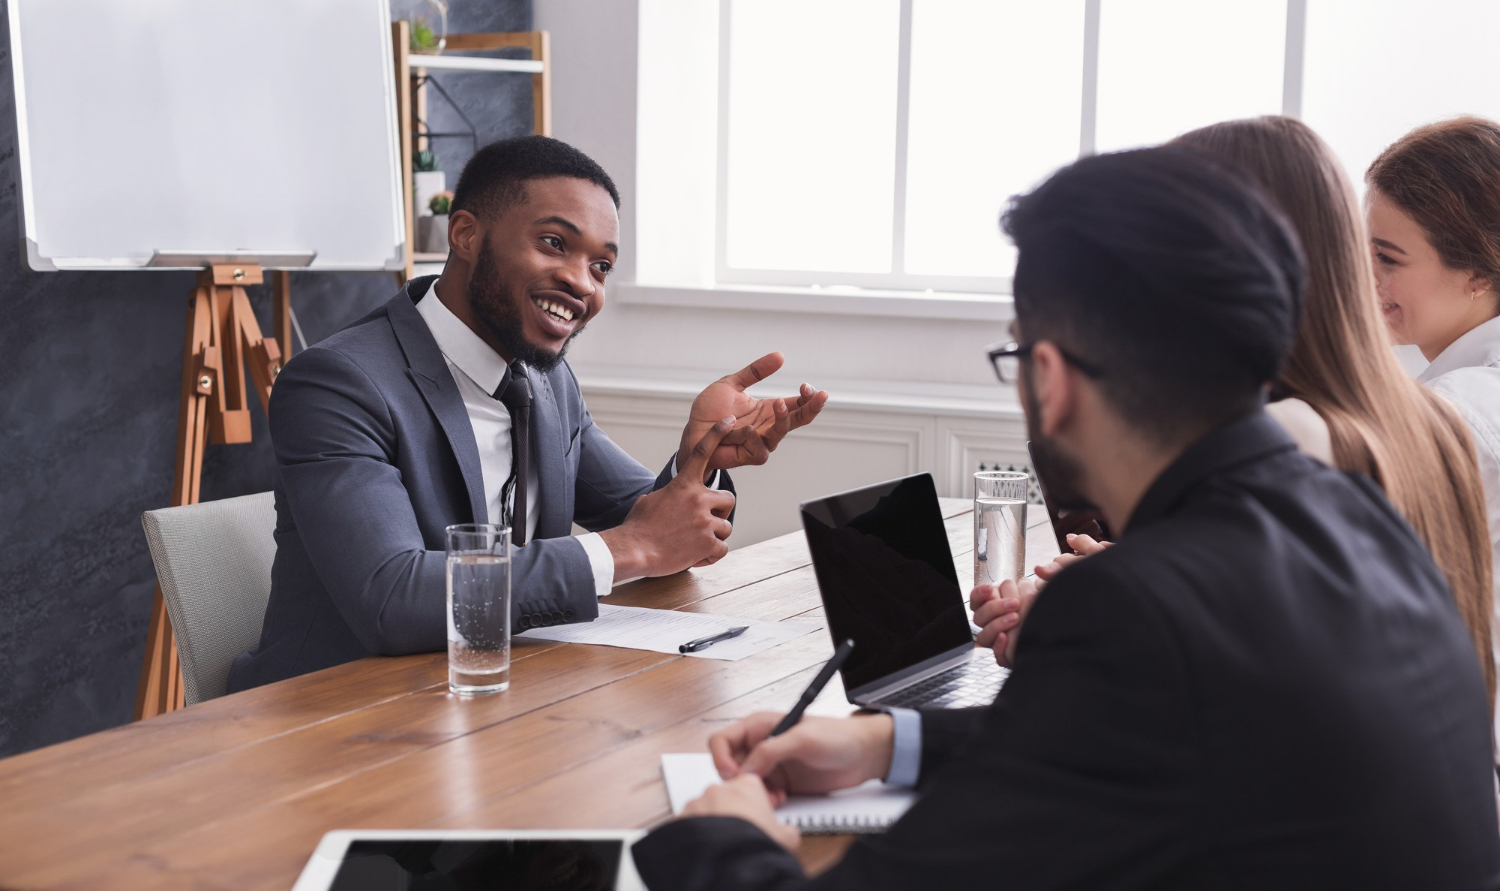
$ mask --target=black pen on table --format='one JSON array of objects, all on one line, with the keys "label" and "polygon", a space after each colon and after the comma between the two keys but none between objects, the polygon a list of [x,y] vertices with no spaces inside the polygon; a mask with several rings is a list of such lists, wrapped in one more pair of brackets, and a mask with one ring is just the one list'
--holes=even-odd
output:
[{"label": "black pen on table", "polygon": [[833,675],[844,663],[854,648],[854,640],[846,639],[837,649],[834,655],[817,674],[791,711],[779,722],[768,736],[775,737],[793,728],[800,720],[807,708],[821,692]]},{"label": "black pen on table", "polygon": [[719,642],[737,637],[747,631],[750,626],[736,626],[718,634],[694,640],[679,646],[679,652],[685,654],[699,651]]}]

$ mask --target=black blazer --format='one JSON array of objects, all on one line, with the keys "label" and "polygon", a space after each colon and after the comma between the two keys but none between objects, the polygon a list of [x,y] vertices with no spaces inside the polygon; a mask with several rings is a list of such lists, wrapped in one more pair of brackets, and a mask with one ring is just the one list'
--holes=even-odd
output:
[{"label": "black blazer", "polygon": [[920,799],[886,835],[860,839],[831,871],[809,882],[794,860],[746,822],[727,818],[686,819],[659,829],[634,848],[641,873],[652,889],[960,889],[1471,889],[1500,887],[1500,849],[1486,697],[1475,653],[1442,579],[1413,533],[1368,480],[1329,469],[1301,455],[1274,421],[1259,412],[1212,433],[1186,451],[1148,490],[1117,547],[1067,568],[1038,599],[1020,639],[1014,672],[989,709],[924,713]]}]

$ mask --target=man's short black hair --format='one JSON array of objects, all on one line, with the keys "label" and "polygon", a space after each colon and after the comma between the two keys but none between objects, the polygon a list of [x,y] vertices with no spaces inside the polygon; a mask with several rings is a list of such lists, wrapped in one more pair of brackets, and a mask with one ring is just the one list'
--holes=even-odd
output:
[{"label": "man's short black hair", "polygon": [[1258,407],[1264,384],[1275,379],[1294,339],[1305,275],[1302,250],[1290,225],[1255,187],[1206,159],[1178,148],[1163,147],[1088,157],[1059,171],[1030,194],[1013,198],[1000,223],[1020,251],[1013,288],[1017,320],[1025,341],[1047,340],[1099,367],[1098,388],[1126,422],[1162,442],[1223,424]]},{"label": "man's short black hair", "polygon": [[526,199],[525,183],[532,180],[556,177],[571,177],[594,183],[607,191],[618,209],[621,202],[617,188],[603,168],[581,151],[561,141],[543,136],[532,135],[500,140],[481,148],[464,167],[454,191],[451,212],[465,210],[482,218],[493,219],[511,206]]}]

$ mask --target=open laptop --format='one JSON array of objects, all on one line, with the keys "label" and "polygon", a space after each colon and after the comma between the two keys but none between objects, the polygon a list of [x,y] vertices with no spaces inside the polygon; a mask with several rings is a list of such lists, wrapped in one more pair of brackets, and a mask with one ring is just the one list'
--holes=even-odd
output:
[{"label": "open laptop", "polygon": [[852,638],[856,646],[840,671],[849,701],[862,707],[960,707],[990,704],[1008,672],[996,664],[990,650],[976,648],[932,476],[922,473],[802,503],[801,514],[830,631],[836,644]]}]

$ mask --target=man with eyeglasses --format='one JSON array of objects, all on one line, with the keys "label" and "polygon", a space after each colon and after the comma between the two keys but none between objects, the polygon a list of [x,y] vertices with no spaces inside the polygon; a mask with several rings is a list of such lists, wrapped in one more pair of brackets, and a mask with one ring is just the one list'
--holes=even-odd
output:
[{"label": "man with eyeglasses", "polygon": [[[1500,860],[1485,689],[1462,622],[1429,555],[1369,480],[1337,472],[1302,455],[1261,406],[1293,339],[1305,269],[1296,237],[1257,191],[1181,149],[1162,148],[1084,158],[1012,204],[1002,222],[1019,249],[1012,344],[991,351],[998,374],[1020,390],[1037,473],[1060,508],[1096,507],[1118,535],[1115,546],[1061,569],[1037,598],[1014,649],[1010,679],[989,708],[804,720],[789,732],[770,738],[778,713],[755,714],[713,735],[709,745],[724,781],[633,848],[637,867],[651,889],[1087,888],[1092,889],[1467,889],[1500,887]],[[789,794],[828,792],[877,778],[918,787],[917,803],[885,835],[861,837],[827,873],[809,880],[796,860],[797,832],[776,822],[772,809]],[[986,647],[1015,628],[1016,587],[973,593]]]}]

